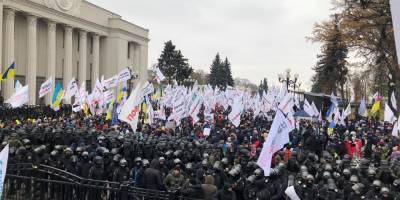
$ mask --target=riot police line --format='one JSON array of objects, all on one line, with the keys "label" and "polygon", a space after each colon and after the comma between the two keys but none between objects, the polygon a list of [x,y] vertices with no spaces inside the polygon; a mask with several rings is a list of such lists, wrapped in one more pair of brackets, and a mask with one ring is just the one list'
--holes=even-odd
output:
[{"label": "riot police line", "polygon": [[[272,174],[268,177],[264,177],[263,172],[256,163],[271,124],[272,112],[265,116],[247,112],[242,115],[240,127],[236,128],[227,119],[228,112],[221,107],[215,108],[210,137],[202,135],[204,116],[200,111],[200,123],[192,124],[190,118],[183,119],[181,125],[174,128],[166,127],[166,121],[159,121],[151,125],[139,123],[137,130],[132,130],[127,124],[120,122],[117,126],[110,127],[104,116],[84,116],[83,113],[72,114],[65,105],[57,114],[43,107],[24,107],[19,109],[1,108],[7,115],[2,114],[0,134],[2,145],[10,144],[9,164],[26,163],[40,164],[56,168],[83,178],[113,182],[126,183],[135,187],[175,193],[189,198],[204,199],[288,199],[284,191],[290,186],[294,186],[296,194],[302,199],[400,199],[400,149],[399,140],[391,136],[392,125],[373,119],[360,118],[346,122],[346,126],[338,125],[330,136],[327,132],[328,123],[317,124],[306,120],[298,120],[298,128],[290,133],[290,143],[283,149],[274,155],[272,163]],[[117,195],[93,193],[83,198],[94,199],[119,199]],[[50,188],[54,194],[60,191],[58,187]],[[58,199],[69,199],[63,196]]]}]

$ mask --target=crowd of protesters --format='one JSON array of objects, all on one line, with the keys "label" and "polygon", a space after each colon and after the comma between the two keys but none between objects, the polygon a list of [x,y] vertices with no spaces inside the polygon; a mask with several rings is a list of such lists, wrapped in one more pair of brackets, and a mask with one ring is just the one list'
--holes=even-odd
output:
[{"label": "crowd of protesters", "polygon": [[[392,125],[374,119],[358,118],[346,121],[346,126],[340,125],[336,126],[332,134],[327,134],[328,123],[298,120],[296,129],[290,133],[290,143],[274,155],[272,162],[272,172],[267,178],[256,163],[272,123],[274,113],[259,114],[248,111],[241,116],[240,127],[233,126],[227,118],[229,111],[221,106],[214,109],[214,121],[206,122],[200,111],[200,122],[193,124],[190,117],[183,119],[181,124],[175,127],[167,126],[165,120],[150,124],[140,123],[135,131],[125,122],[110,127],[104,116],[86,116],[69,112],[70,108],[64,107],[57,113],[44,108],[39,109],[26,107],[16,110],[2,107],[0,126],[0,138],[3,146],[10,144],[9,164],[18,163],[30,163],[47,165],[64,170],[84,178],[126,183],[136,187],[173,192],[190,198],[211,200],[242,199],[276,200],[288,198],[284,191],[290,186],[294,186],[296,194],[303,200],[328,199],[386,199],[400,199],[400,144],[398,139],[391,136]],[[212,128],[209,136],[202,135],[205,126]]]}]

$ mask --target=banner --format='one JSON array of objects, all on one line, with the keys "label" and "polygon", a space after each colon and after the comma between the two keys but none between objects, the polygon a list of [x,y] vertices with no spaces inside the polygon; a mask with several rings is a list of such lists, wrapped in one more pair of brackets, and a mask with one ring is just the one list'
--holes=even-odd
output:
[{"label": "banner", "polygon": [[165,80],[165,77],[159,68],[156,69],[155,78],[158,83],[159,83],[164,80]]},{"label": "banner", "polygon": [[195,95],[194,99],[195,98],[192,103],[190,107],[189,114],[192,118],[193,119],[193,123],[197,123],[200,120],[198,116],[197,115],[199,114],[202,102],[201,96],[199,94],[195,94]]},{"label": "banner", "polygon": [[102,85],[107,89],[113,88],[117,86],[118,82],[118,76],[116,75],[112,77],[103,81]]},{"label": "banner", "polygon": [[131,125],[132,130],[136,130],[139,119],[140,105],[141,101],[140,92],[141,85],[139,84],[138,84],[135,89],[129,97],[122,108],[120,113],[118,117],[121,121],[124,121]]},{"label": "banner", "polygon": [[21,106],[29,102],[29,92],[28,85],[26,85],[15,92],[6,102],[7,103],[8,103],[14,108],[20,107]]},{"label": "banner", "polygon": [[39,98],[41,98],[47,94],[51,91],[53,82],[52,81],[52,77],[51,77],[43,83],[41,85],[39,93]]},{"label": "banner", "polygon": [[119,72],[118,77],[117,79],[118,83],[129,80],[130,78],[131,80],[131,72],[129,68],[128,67]]},{"label": "banner", "polygon": [[9,152],[9,146],[8,143],[0,153],[0,197],[1,197],[4,190],[4,182],[6,174],[8,160]]},{"label": "banner", "polygon": [[141,90],[141,97],[146,96],[153,93],[154,92],[154,88],[152,84],[150,82],[146,81]]},{"label": "banner", "polygon": [[75,78],[72,78],[69,83],[65,91],[64,99],[68,99],[74,96],[78,93],[78,86],[76,82]]},{"label": "banner", "polygon": [[243,106],[238,99],[235,99],[234,101],[234,105],[232,106],[232,110],[229,114],[228,116],[229,120],[233,123],[231,124],[235,125],[237,128],[240,124],[241,116],[241,111],[242,113]]},{"label": "banner", "polygon": [[270,175],[271,167],[272,155],[280,149],[283,148],[286,143],[289,143],[289,128],[287,120],[281,111],[277,111],[275,118],[272,125],[268,136],[266,141],[264,143],[261,153],[257,162],[257,165],[264,170],[264,174],[265,176],[269,176]]},{"label": "banner", "polygon": [[104,100],[105,104],[108,104],[112,102],[116,98],[114,92],[112,91],[108,91],[108,90],[104,92]]}]

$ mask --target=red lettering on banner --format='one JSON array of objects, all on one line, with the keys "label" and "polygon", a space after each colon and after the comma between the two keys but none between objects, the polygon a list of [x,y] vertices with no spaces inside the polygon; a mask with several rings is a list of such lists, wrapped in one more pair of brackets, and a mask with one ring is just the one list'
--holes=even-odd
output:
[{"label": "red lettering on banner", "polygon": [[134,119],[139,111],[139,106],[135,106],[137,107],[133,107],[135,108],[128,114],[127,119],[130,121],[134,120]]}]

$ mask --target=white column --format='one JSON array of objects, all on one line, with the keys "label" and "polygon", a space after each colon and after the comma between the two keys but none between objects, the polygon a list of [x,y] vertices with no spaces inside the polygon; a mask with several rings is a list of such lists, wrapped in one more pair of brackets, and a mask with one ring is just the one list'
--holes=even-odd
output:
[{"label": "white column", "polygon": [[[14,61],[15,63],[14,40],[14,31],[15,10],[10,9],[6,9],[5,12],[5,41],[4,50],[5,48],[4,57],[4,66],[3,71],[5,71]],[[5,100],[9,98],[12,94],[14,91],[14,77],[3,82],[4,84],[4,94]],[[18,67],[17,63],[16,62],[16,67]]]},{"label": "white column", "polygon": [[81,31],[80,32],[80,63],[78,75],[79,79],[78,81],[78,85],[79,87],[81,83],[82,85],[82,82],[86,82],[87,62],[87,32],[83,30]]},{"label": "white column", "polygon": [[[70,80],[72,79],[72,36],[73,28],[69,26],[66,26],[65,29],[65,57],[64,66],[63,85],[63,89],[66,89]],[[65,103],[68,104],[72,103],[71,102],[71,99],[65,99]]]},{"label": "white column", "polygon": [[100,54],[99,47],[99,39],[100,39],[99,35],[95,34],[94,36],[93,34],[93,50],[92,73],[91,77],[92,83],[92,92],[95,87],[97,77],[98,79],[99,77],[99,58]]},{"label": "white column", "polygon": [[139,74],[139,78],[141,83],[142,83],[146,82],[148,78],[148,74],[147,70],[148,66],[148,46],[146,45],[140,45],[140,57]]},{"label": "white column", "polygon": [[[53,89],[55,85],[56,67],[56,23],[52,21],[48,21],[47,26],[47,53],[47,74],[46,80],[51,77],[52,77],[53,81]],[[46,104],[50,105],[52,100],[52,93],[45,95]]]},{"label": "white column", "polygon": [[27,35],[27,73],[26,75],[27,79],[27,83],[29,87],[29,104],[31,105],[35,105],[36,101],[36,86],[37,64],[37,18],[36,16],[29,15],[27,18],[28,25],[27,30],[28,30]]},{"label": "white column", "polygon": [[134,59],[133,64],[133,71],[137,73],[139,73],[140,65],[140,45],[136,43],[134,45],[134,53],[133,57],[134,55],[133,59],[134,57],[133,61]]},{"label": "white column", "polygon": [[[135,43],[134,48],[134,55],[133,68],[132,73],[134,73],[134,75],[138,75],[139,77],[137,78],[141,78],[140,75],[140,54],[141,48],[139,44],[137,43]],[[139,79],[135,79],[132,81],[133,85],[135,85],[139,83]]]}]

